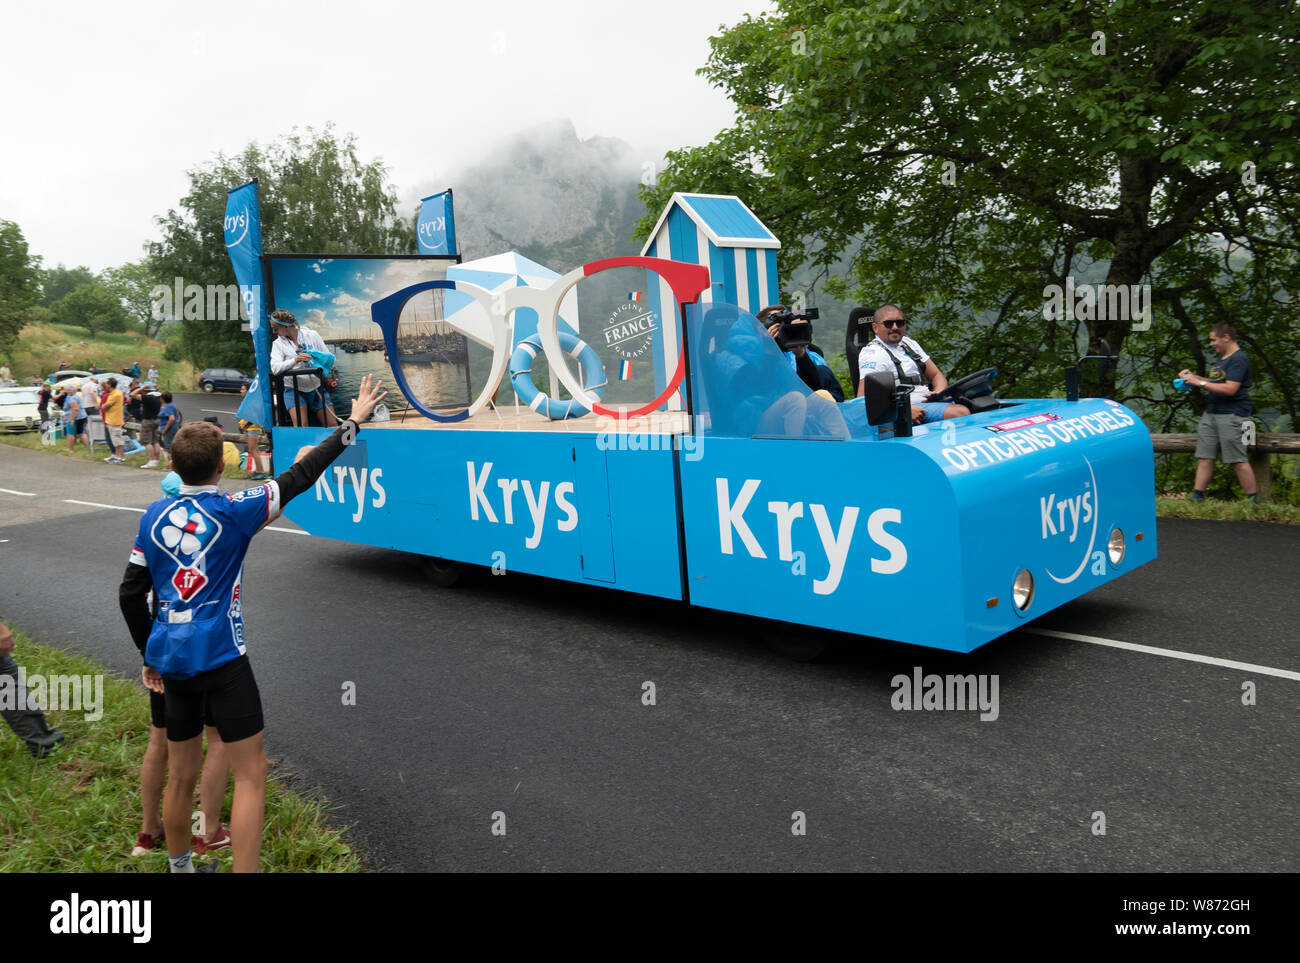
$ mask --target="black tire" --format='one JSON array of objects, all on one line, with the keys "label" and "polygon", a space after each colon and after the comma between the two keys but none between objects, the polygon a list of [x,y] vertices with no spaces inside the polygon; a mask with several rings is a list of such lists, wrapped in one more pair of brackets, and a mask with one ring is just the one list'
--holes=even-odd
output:
[{"label": "black tire", "polygon": [[461,580],[465,572],[464,566],[460,563],[436,557],[426,557],[422,565],[426,578],[437,587],[448,588],[457,585]]},{"label": "black tire", "polygon": [[207,393],[210,393],[214,392],[215,388],[214,384],[211,382],[202,382],[202,390]]}]

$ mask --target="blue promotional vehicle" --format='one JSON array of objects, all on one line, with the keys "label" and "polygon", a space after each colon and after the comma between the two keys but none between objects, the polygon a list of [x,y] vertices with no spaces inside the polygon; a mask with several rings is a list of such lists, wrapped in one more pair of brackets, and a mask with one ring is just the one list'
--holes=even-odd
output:
[{"label": "blue promotional vehicle", "polygon": [[[389,386],[394,418],[367,425],[310,492],[293,502],[285,514],[311,534],[427,556],[444,569],[465,563],[606,587],[804,626],[968,652],[1156,558],[1152,439],[1136,414],[1109,399],[996,399],[988,373],[954,383],[953,397],[971,401],[973,415],[932,425],[882,427],[880,392],[893,420],[892,384],[873,383],[868,398],[836,403],[806,387],[777,343],[747,310],[712,300],[709,268],[655,257],[624,257],[589,264],[545,285],[521,283],[492,290],[443,270],[369,302],[371,324],[348,328],[335,375],[347,384],[349,364],[370,363]],[[327,427],[274,427],[274,447],[280,459],[326,436]],[[346,390],[334,402],[343,416]]]}]

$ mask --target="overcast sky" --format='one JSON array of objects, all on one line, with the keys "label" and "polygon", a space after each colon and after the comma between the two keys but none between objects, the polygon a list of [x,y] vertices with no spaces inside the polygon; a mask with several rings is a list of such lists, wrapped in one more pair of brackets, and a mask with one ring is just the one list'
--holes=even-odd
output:
[{"label": "overcast sky", "polygon": [[662,0],[647,2],[444,0],[210,4],[201,10],[184,3],[131,1],[5,6],[0,16],[6,51],[0,66],[3,135],[0,141],[0,218],[15,221],[46,266],[84,264],[96,270],[140,257],[143,243],[158,236],[153,217],[175,206],[188,187],[186,169],[255,141],[270,142],[293,128],[335,123],[337,131],[356,133],[363,161],[382,158],[404,203],[445,185],[450,172],[480,157],[505,134],[554,118],[571,118],[580,137],[618,136],[651,161],[674,147],[704,143],[733,120],[731,104],[694,72],[708,58],[708,39],[719,27],[771,9],[767,0]]}]

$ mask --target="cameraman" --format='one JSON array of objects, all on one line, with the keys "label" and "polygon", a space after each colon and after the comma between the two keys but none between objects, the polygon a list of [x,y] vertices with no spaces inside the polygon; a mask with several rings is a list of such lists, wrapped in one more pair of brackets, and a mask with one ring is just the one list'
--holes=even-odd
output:
[{"label": "cameraman", "polygon": [[[798,345],[786,351],[781,344],[779,337],[783,322],[789,321],[790,309],[782,305],[770,305],[762,309],[756,316],[758,321],[767,327],[768,334],[778,343],[791,367],[811,391],[825,390],[838,402],[844,401],[844,394],[837,378],[821,354],[810,349],[810,345]],[[811,324],[808,331],[811,335]]]}]

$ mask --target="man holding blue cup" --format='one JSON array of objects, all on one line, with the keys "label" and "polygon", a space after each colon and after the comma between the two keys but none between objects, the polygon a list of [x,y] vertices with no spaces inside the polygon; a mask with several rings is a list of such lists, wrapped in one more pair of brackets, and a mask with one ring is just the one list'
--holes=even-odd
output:
[{"label": "man holding blue cup", "polygon": [[1243,438],[1243,427],[1255,410],[1249,395],[1251,380],[1249,360],[1237,343],[1238,332],[1230,322],[1220,322],[1211,327],[1210,345],[1219,358],[1210,365],[1206,376],[1201,376],[1187,368],[1178,373],[1184,386],[1204,389],[1210,398],[1198,428],[1197,463],[1192,501],[1204,501],[1216,459],[1232,464],[1246,497],[1258,503],[1257,485]]}]

